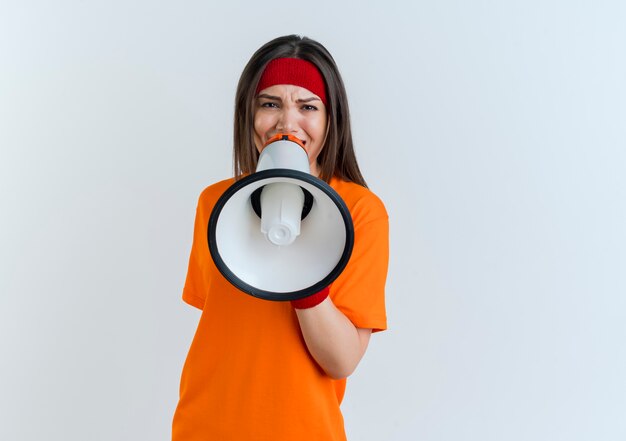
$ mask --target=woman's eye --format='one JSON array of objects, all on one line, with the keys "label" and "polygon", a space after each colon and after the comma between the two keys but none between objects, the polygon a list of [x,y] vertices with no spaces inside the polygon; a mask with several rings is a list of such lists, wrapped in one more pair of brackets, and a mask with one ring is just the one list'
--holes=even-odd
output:
[{"label": "woman's eye", "polygon": [[278,107],[277,103],[273,102],[263,102],[265,103],[261,103],[261,107],[270,108],[276,108]]},{"label": "woman's eye", "polygon": [[304,105],[303,108],[303,110],[311,111],[315,111],[319,109],[318,108],[312,105]]}]

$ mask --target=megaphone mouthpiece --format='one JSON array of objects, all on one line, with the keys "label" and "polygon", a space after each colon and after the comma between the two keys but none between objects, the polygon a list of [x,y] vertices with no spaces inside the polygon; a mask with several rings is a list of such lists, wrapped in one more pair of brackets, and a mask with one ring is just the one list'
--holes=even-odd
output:
[{"label": "megaphone mouthpiece", "polygon": [[295,136],[288,134],[282,133],[278,133],[270,138],[265,142],[263,147],[265,147],[270,144],[277,141],[281,140],[282,141],[291,141],[299,145],[302,149],[306,151],[304,145],[304,144],[300,139]]},{"label": "megaphone mouthpiece", "polygon": [[307,153],[301,141],[291,135],[277,135],[269,139],[260,154],[257,164],[256,172],[273,169],[283,169],[296,170],[305,173],[310,173],[310,167]]}]

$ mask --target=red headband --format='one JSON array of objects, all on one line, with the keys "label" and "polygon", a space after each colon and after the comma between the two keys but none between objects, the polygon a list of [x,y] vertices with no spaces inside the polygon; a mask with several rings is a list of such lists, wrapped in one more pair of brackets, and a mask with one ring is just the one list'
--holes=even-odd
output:
[{"label": "red headband", "polygon": [[277,58],[268,63],[259,81],[256,91],[257,95],[262,90],[275,85],[282,84],[288,84],[302,87],[317,95],[326,106],[327,104],[324,80],[320,72],[314,64],[306,60],[294,58]]}]

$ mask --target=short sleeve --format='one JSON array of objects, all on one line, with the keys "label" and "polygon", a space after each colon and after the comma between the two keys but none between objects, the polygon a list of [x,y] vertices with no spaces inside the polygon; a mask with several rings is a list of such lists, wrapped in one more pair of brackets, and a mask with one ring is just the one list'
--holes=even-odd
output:
[{"label": "short sleeve", "polygon": [[202,264],[203,258],[202,241],[207,248],[206,234],[207,234],[205,225],[207,225],[204,218],[202,206],[202,197],[200,197],[196,211],[193,238],[185,284],[182,297],[185,302],[202,310],[205,302],[208,283],[207,276]]},{"label": "short sleeve", "polygon": [[389,228],[388,215],[382,202],[370,192],[367,196],[357,201],[350,210],[353,218],[355,236],[353,251],[347,266],[342,273],[331,286],[331,297],[334,303],[352,322],[357,328],[371,328],[375,332],[387,329],[385,301],[385,285],[387,276],[389,256]]},{"label": "short sleeve", "polygon": [[207,236],[207,231],[208,223],[211,212],[217,201],[222,194],[232,183],[234,179],[228,179],[217,183],[205,188],[199,197],[196,211],[192,245],[190,254],[187,274],[182,297],[185,302],[202,310],[206,302],[207,295],[211,286],[211,276],[214,265],[209,252]]}]

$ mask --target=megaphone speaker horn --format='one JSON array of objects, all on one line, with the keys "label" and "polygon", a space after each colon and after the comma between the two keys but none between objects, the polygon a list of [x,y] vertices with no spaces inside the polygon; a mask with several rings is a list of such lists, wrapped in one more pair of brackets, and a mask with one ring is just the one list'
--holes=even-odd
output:
[{"label": "megaphone speaker horn", "polygon": [[[341,273],[347,264],[354,244],[354,232],[351,216],[343,200],[327,183],[302,170],[303,166],[299,164],[293,168],[267,167],[267,163],[292,165],[289,157],[303,153],[307,169],[308,161],[305,152],[291,140],[282,138],[266,146],[261,154],[256,172],[237,181],[219,198],[210,216],[207,233],[209,249],[216,267],[229,282],[245,293],[268,300],[283,301],[300,299],[316,293],[331,284]],[[264,153],[271,147],[270,153],[271,158]]]}]

